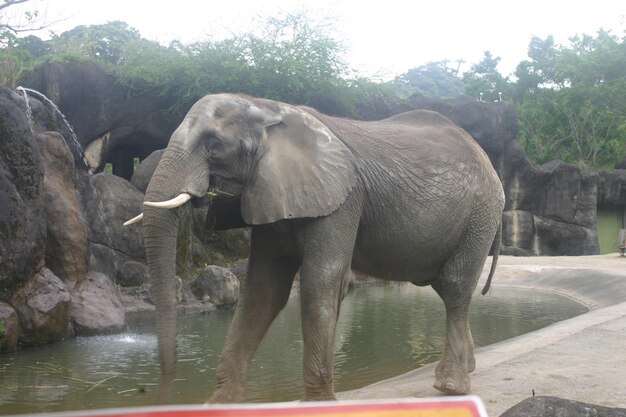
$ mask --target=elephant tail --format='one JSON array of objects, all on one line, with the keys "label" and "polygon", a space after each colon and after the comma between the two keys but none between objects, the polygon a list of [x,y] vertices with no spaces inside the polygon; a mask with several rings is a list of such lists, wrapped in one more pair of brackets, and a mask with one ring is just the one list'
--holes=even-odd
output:
[{"label": "elephant tail", "polygon": [[493,259],[491,265],[489,274],[487,280],[483,289],[481,293],[483,295],[487,294],[490,288],[492,279],[494,275],[499,255],[501,246],[502,230],[502,222],[500,222],[492,247]]}]

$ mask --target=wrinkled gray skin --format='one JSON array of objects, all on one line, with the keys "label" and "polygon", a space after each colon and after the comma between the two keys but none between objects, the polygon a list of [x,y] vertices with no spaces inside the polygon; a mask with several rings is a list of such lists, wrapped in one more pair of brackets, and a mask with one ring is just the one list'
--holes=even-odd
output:
[{"label": "wrinkled gray skin", "polygon": [[[500,224],[504,201],[503,188],[487,156],[469,135],[435,112],[413,111],[372,123],[327,117],[311,109],[237,95],[224,94],[205,96],[194,105],[173,135],[148,188],[145,201],[165,201],[184,191],[202,201],[210,186],[238,196],[228,201],[213,201],[218,223],[220,205],[231,208],[231,216],[222,223],[222,227],[252,225],[251,253],[247,278],[217,370],[217,384],[211,402],[243,402],[246,371],[253,355],[273,319],[286,304],[295,273],[300,269],[304,365],[305,400],[334,400],[332,357],[336,323],[341,303],[343,278],[349,267],[388,280],[412,282],[419,286],[431,285],[442,298],[446,308],[446,340],[442,359],[436,370],[435,388],[447,393],[467,393],[470,389],[469,373],[475,368],[472,338],[467,317],[470,300]],[[162,371],[161,396],[167,396],[175,373],[175,251],[179,210],[146,208],[144,212],[144,238],[157,312],[159,352]]]}]

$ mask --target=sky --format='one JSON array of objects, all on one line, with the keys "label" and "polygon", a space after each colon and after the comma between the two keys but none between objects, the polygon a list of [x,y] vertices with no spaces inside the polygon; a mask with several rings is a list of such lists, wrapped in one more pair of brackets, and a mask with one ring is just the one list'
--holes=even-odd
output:
[{"label": "sky", "polygon": [[346,62],[361,75],[376,79],[386,80],[429,62],[447,60],[452,64],[460,59],[466,61],[461,70],[467,70],[471,64],[478,63],[486,50],[501,59],[498,69],[505,76],[513,73],[518,63],[527,58],[527,47],[533,35],[542,38],[553,35],[557,43],[567,44],[570,37],[580,34],[594,35],[601,27],[621,37],[626,29],[626,1],[610,0],[565,1],[537,0],[512,1],[502,0],[405,0],[178,0],[170,1],[148,0],[31,0],[26,7],[36,8],[49,21],[59,21],[36,35],[45,39],[49,30],[60,33],[79,25],[100,24],[120,19],[138,30],[144,38],[158,41],[166,45],[172,40],[179,40],[185,43],[204,40],[214,40],[249,31],[253,24],[269,16],[301,11],[320,18],[330,18],[334,25],[333,35],[346,46]]}]

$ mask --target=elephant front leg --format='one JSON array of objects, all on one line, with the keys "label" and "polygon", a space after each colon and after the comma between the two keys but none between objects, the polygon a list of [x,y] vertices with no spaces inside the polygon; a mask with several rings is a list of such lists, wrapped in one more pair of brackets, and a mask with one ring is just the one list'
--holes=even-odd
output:
[{"label": "elephant front leg", "polygon": [[358,223],[358,217],[351,216],[351,212],[340,211],[327,218],[317,220],[307,231],[306,236],[308,237],[304,252],[300,283],[302,326],[304,342],[304,370],[305,400],[310,401],[334,400],[333,367],[334,339],[341,300],[344,295],[344,279],[350,267]]},{"label": "elephant front leg", "polygon": [[325,300],[316,300],[306,297],[302,299],[302,311],[304,350],[303,371],[305,392],[304,401],[320,401],[335,400],[333,377],[333,363],[334,341],[339,305],[338,291],[332,291],[333,295],[338,294]]},{"label": "elephant front leg", "polygon": [[228,336],[217,367],[217,381],[215,390],[209,402],[214,403],[244,402],[245,398],[245,382],[248,366],[261,341],[273,320],[286,304],[288,300],[292,282],[299,265],[296,261],[279,252],[280,246],[269,231],[253,230],[248,276],[242,288],[242,292]]}]

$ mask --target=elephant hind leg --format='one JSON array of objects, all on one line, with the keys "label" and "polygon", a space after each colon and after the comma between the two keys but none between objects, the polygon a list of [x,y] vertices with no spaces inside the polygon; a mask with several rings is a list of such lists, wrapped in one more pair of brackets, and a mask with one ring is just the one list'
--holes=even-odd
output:
[{"label": "elephant hind leg", "polygon": [[474,345],[469,323],[469,305],[489,249],[488,242],[483,249],[462,242],[459,251],[447,261],[438,279],[432,286],[444,302],[446,313],[446,338],[442,358],[436,369],[435,388],[447,394],[465,394],[469,392],[471,387],[469,375],[475,368]]},{"label": "elephant hind leg", "polygon": [[454,307],[450,308],[446,305],[446,339],[442,358],[436,369],[436,377],[434,385],[435,388],[447,394],[467,394],[470,390],[471,385],[469,375],[475,366],[475,362],[473,350],[473,345],[467,317],[467,309],[460,307]]}]

